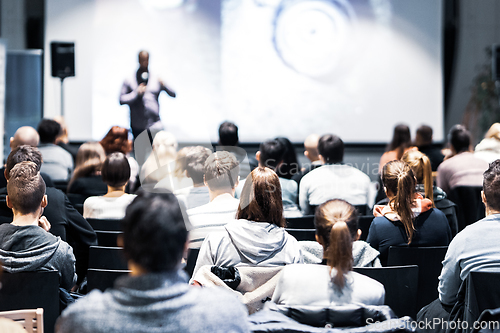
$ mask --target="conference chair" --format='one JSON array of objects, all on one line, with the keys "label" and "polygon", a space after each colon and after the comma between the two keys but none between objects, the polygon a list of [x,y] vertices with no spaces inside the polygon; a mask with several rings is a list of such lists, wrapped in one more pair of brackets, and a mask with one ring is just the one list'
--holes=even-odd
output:
[{"label": "conference chair", "polygon": [[119,235],[120,235],[124,233],[120,231],[111,231],[95,230],[97,237],[98,246],[113,247],[117,247],[117,240]]},{"label": "conference chair", "polygon": [[449,199],[457,205],[458,233],[467,226],[485,217],[485,208],[481,198],[482,186],[459,186],[452,189],[449,194]]},{"label": "conference chair", "polygon": [[10,319],[18,323],[29,333],[44,333],[43,324],[43,308],[38,308],[36,309],[22,310],[6,311],[0,312],[0,317]]},{"label": "conference chair", "polygon": [[191,279],[194,270],[199,253],[200,250],[198,249],[189,249],[187,258],[186,265],[184,268],[184,269]]},{"label": "conference chair", "polygon": [[[466,332],[471,332],[475,321],[477,321],[482,313],[487,310],[493,310],[500,307],[500,271],[496,272],[490,271],[471,271],[468,275],[465,281],[466,287],[465,293],[464,314],[463,320],[468,322],[468,328]],[[499,318],[498,312],[491,312],[496,315],[497,319]]]},{"label": "conference chair", "polygon": [[121,219],[100,219],[88,218],[85,220],[87,220],[94,230],[107,231],[122,231]]},{"label": "conference chair", "polygon": [[437,289],[438,285],[438,278],[441,273],[443,260],[447,251],[448,246],[426,247],[395,247],[391,246],[389,249],[387,264],[389,266],[416,265],[419,267],[417,307],[419,309],[438,298],[438,293]]},{"label": "conference chair", "polygon": [[44,308],[43,319],[44,333],[53,333],[56,320],[59,315],[59,276],[57,271],[38,271],[36,272],[28,272],[12,273],[4,272],[1,277],[2,287],[0,290],[0,311],[8,311],[15,310]]},{"label": "conference chair", "polygon": [[294,229],[286,228],[285,230],[299,241],[316,241],[315,235],[316,231],[315,229]]},{"label": "conference chair", "polygon": [[416,319],[417,309],[417,293],[419,268],[415,265],[410,265],[406,266],[378,267],[354,267],[353,271],[365,275],[381,283],[385,289],[385,305],[388,305],[398,317],[409,316]]},{"label": "conference chair", "polygon": [[98,289],[104,291],[109,288],[113,287],[115,280],[121,276],[128,274],[131,271],[127,270],[119,270],[99,269],[89,268],[87,272],[87,284],[88,292],[94,289]]},{"label": "conference chair", "polygon": [[360,216],[359,219],[358,225],[360,230],[362,231],[360,238],[360,240],[365,241],[366,241],[371,224],[374,218],[374,216],[372,215],[368,215],[364,216]]},{"label": "conference chair", "polygon": [[127,270],[128,268],[127,261],[123,254],[123,248],[119,247],[113,247],[91,246],[89,249],[89,263],[88,268],[97,269],[122,270]]},{"label": "conference chair", "polygon": [[315,229],[314,220],[314,215],[310,215],[306,216],[289,218],[286,218],[286,228],[293,229]]}]

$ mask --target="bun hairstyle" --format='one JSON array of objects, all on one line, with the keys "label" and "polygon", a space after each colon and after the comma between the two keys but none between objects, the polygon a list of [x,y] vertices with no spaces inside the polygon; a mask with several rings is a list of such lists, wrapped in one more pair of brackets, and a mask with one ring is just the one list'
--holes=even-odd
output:
[{"label": "bun hairstyle", "polygon": [[352,270],[353,263],[352,250],[352,243],[356,238],[358,227],[358,215],[355,207],[344,200],[338,199],[334,199],[326,202],[319,206],[315,215],[315,221],[316,233],[325,250],[328,266],[336,269],[337,273],[333,280],[334,284],[340,288],[343,288],[345,284],[345,274]]},{"label": "bun hairstyle", "polygon": [[406,163],[410,166],[417,180],[417,184],[423,184],[425,191],[425,197],[432,201],[432,206],[434,207],[433,191],[433,187],[432,170],[430,159],[426,155],[421,152],[417,150],[413,150],[405,153],[401,160]]},{"label": "bun hairstyle", "polygon": [[411,243],[413,235],[415,229],[413,223],[413,210],[412,212],[413,201],[415,194],[416,180],[413,172],[410,166],[406,163],[399,160],[388,162],[382,169],[382,182],[387,191],[395,196],[389,201],[391,206],[398,215],[405,229],[409,244]]}]

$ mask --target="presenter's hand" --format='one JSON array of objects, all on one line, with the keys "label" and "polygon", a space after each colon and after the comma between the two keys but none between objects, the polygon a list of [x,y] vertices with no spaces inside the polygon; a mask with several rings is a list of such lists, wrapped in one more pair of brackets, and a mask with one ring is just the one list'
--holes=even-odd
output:
[{"label": "presenter's hand", "polygon": [[147,87],[145,83],[141,83],[138,87],[137,89],[137,93],[140,95],[143,95],[145,92]]},{"label": "presenter's hand", "polygon": [[51,226],[50,222],[48,220],[45,216],[42,216],[39,218],[38,225],[46,231],[48,232],[50,230]]}]

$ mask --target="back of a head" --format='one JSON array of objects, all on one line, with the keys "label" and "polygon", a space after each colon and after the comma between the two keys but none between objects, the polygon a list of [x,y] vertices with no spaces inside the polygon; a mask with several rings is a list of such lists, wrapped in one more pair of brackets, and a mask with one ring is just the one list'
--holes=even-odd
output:
[{"label": "back of a head", "polygon": [[18,128],[15,133],[11,141],[10,146],[12,150],[19,146],[24,145],[29,145],[34,147],[38,146],[40,139],[38,132],[34,128],[30,126],[23,126]]},{"label": "back of a head", "polygon": [[106,135],[100,142],[106,153],[106,154],[110,154],[114,152],[120,152],[124,154],[129,153],[132,149],[132,141],[128,138],[129,133],[128,129],[118,126],[113,126]]},{"label": "back of a head", "polygon": [[340,163],[343,161],[344,153],[344,144],[342,140],[338,136],[331,134],[328,134],[321,136],[318,142],[318,149],[319,153],[323,158],[327,164],[331,164]]},{"label": "back of a head", "polygon": [[490,128],[485,135],[485,138],[493,138],[500,141],[500,123],[494,123]]},{"label": "back of a head", "polygon": [[277,137],[276,140],[280,141],[285,147],[285,151],[283,155],[283,160],[281,164],[276,168],[276,172],[280,178],[290,179],[296,174],[300,171],[300,168],[294,146],[288,138],[284,137]]},{"label": "back of a head", "polygon": [[202,146],[197,146],[190,148],[186,156],[186,170],[188,175],[192,180],[194,184],[203,184],[204,170],[205,163],[207,159],[211,154],[211,150]]},{"label": "back of a head", "polygon": [[79,178],[86,177],[93,175],[100,171],[101,171],[102,165],[106,157],[105,152],[103,148],[99,142],[88,142],[81,145],[78,150],[76,158],[75,169],[68,185],[68,189],[70,189],[75,180]]},{"label": "back of a head", "polygon": [[392,139],[390,144],[389,145],[387,150],[391,151],[397,149],[401,150],[401,155],[397,157],[400,158],[406,148],[411,146],[411,135],[410,130],[408,126],[403,124],[398,124],[394,129],[394,131]]},{"label": "back of a head", "polygon": [[220,151],[211,154],[207,159],[204,167],[205,171],[204,178],[207,185],[211,191],[225,190],[230,191],[235,188],[238,181],[239,167],[239,163],[233,154],[225,151]]},{"label": "back of a head", "polygon": [[271,168],[269,169],[275,170],[279,164],[283,162],[284,155],[286,151],[286,147],[283,143],[276,139],[271,139],[273,140],[268,140],[260,144],[259,150],[260,154],[259,161],[261,166]]},{"label": "back of a head", "polygon": [[307,156],[309,160],[314,161],[319,160],[319,156],[318,145],[320,137],[319,135],[315,134],[311,134],[305,139],[304,143],[304,147],[306,152],[307,152]]},{"label": "back of a head", "polygon": [[11,171],[16,164],[27,161],[32,162],[37,166],[37,170],[39,171],[42,163],[42,156],[39,150],[35,147],[28,145],[22,145],[12,150],[7,159],[6,164],[6,174],[8,178]]},{"label": "back of a head", "polygon": [[422,125],[417,129],[416,134],[416,145],[419,146],[423,146],[432,144],[433,138],[433,131],[431,127],[426,125]]},{"label": "back of a head", "polygon": [[60,135],[61,131],[61,127],[59,123],[53,120],[49,119],[42,119],[38,125],[38,126],[37,130],[40,138],[40,143],[45,144],[51,143],[55,143],[56,139]]},{"label": "back of a head", "polygon": [[129,163],[127,158],[122,152],[116,152],[111,154],[107,157],[103,163],[101,171],[102,176],[102,180],[109,186],[117,188],[126,185],[126,184],[130,178],[131,171]]},{"label": "back of a head", "polygon": [[9,177],[9,181],[7,185],[7,191],[9,199],[14,209],[24,215],[36,212],[40,206],[40,205],[45,194],[45,183],[40,174],[38,166],[32,162],[24,161],[15,165],[10,172]]},{"label": "back of a head", "polygon": [[220,145],[225,146],[235,146],[237,145],[239,141],[238,132],[238,128],[234,123],[226,121],[221,124],[219,128],[219,141]]},{"label": "back of a head", "polygon": [[448,139],[452,147],[457,154],[464,152],[469,151],[470,146],[471,138],[470,132],[462,125],[458,124],[453,126],[450,130],[448,135]]},{"label": "back of a head", "polygon": [[409,165],[399,159],[388,163],[382,168],[382,182],[388,193],[395,196],[391,199],[390,204],[398,215],[405,228],[408,239],[408,244],[411,243],[414,231],[412,206],[415,195],[416,180],[413,172]]},{"label": "back of a head", "polygon": [[412,150],[407,152],[402,156],[401,160],[406,163],[410,166],[417,180],[417,184],[423,184],[425,189],[425,197],[431,200],[434,205],[433,194],[433,188],[432,169],[430,159],[426,155],[421,152],[417,150]]},{"label": "back of a head", "polygon": [[265,167],[256,167],[249,175],[246,179],[240,198],[240,202],[237,213],[237,219],[244,219],[259,222],[267,222],[281,227],[285,227],[285,221],[283,215],[283,210],[281,188],[279,178],[273,170]]},{"label": "back of a head", "polygon": [[163,160],[164,159],[172,160],[173,161],[176,157],[176,153],[178,145],[177,141],[175,137],[172,133],[164,131],[159,131],[155,136],[153,142],[152,148],[159,158]]},{"label": "back of a head", "polygon": [[181,261],[188,233],[181,209],[176,197],[171,193],[153,193],[144,191],[140,191],[135,199],[128,207],[122,223],[123,227],[123,234],[124,252],[127,258],[137,264],[148,272],[164,272],[178,269]]},{"label": "back of a head", "polygon": [[500,212],[500,160],[495,160],[489,164],[489,168],[484,172],[483,177],[483,190],[486,201],[487,207],[491,210],[498,212]]}]

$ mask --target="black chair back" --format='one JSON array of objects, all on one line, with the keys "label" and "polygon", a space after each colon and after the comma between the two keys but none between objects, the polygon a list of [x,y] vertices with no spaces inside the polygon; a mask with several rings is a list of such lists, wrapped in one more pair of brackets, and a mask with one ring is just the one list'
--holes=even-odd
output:
[{"label": "black chair back", "polygon": [[113,247],[91,246],[89,250],[89,268],[98,269],[123,270],[127,270],[128,268],[127,261],[123,254],[123,249],[119,247]]},{"label": "black chair back", "polygon": [[480,317],[481,313],[487,310],[495,309],[500,307],[500,272],[473,271],[469,273],[466,279],[466,291],[465,296],[464,321],[468,322],[469,332],[471,331],[474,323]]},{"label": "black chair back", "polygon": [[314,220],[314,215],[310,215],[308,216],[299,217],[291,218],[286,218],[286,228],[293,229],[315,229]]},{"label": "black chair back", "polygon": [[360,216],[359,219],[358,226],[359,228],[362,232],[360,238],[360,240],[366,241],[368,235],[369,229],[374,218],[374,216],[372,215],[368,215],[364,216]]},{"label": "black chair back", "polygon": [[4,273],[1,278],[2,286],[0,289],[0,311],[43,308],[44,310],[44,332],[49,333],[53,333],[56,320],[59,315],[59,276],[57,271],[38,271],[36,272]]},{"label": "black chair back", "polygon": [[314,229],[292,229],[286,228],[285,230],[299,241],[316,241],[315,234],[316,230]]},{"label": "black chair back", "polygon": [[408,266],[378,267],[354,267],[353,270],[358,273],[365,275],[383,284],[385,289],[385,304],[389,306],[398,317],[409,316],[416,319],[417,309],[417,299],[418,277],[419,268],[415,265],[410,265]]},{"label": "black chair back", "polygon": [[189,249],[188,254],[186,265],[184,268],[184,269],[189,276],[189,277],[193,277],[192,276],[200,250],[198,249]]},{"label": "black chair back", "polygon": [[97,236],[98,246],[111,247],[117,247],[117,237],[123,233],[120,231],[107,231],[97,230],[95,231]]},{"label": "black chair back", "polygon": [[485,217],[485,208],[481,198],[482,186],[459,186],[452,189],[449,194],[449,199],[457,205],[458,232],[462,230],[467,226]]},{"label": "black chair back", "polygon": [[99,269],[89,268],[87,274],[87,287],[89,292],[94,289],[98,289],[104,291],[109,288],[113,287],[114,281],[121,276],[131,272],[128,270],[115,270]]},{"label": "black chair back", "polygon": [[121,219],[101,219],[87,218],[87,220],[94,230],[107,231],[122,231]]},{"label": "black chair back", "polygon": [[437,247],[390,247],[389,249],[387,265],[390,266],[417,265],[419,267],[418,286],[417,308],[419,309],[438,298],[438,293],[437,289],[438,285],[438,278],[441,273],[443,260],[447,251],[448,246],[439,246]]}]

